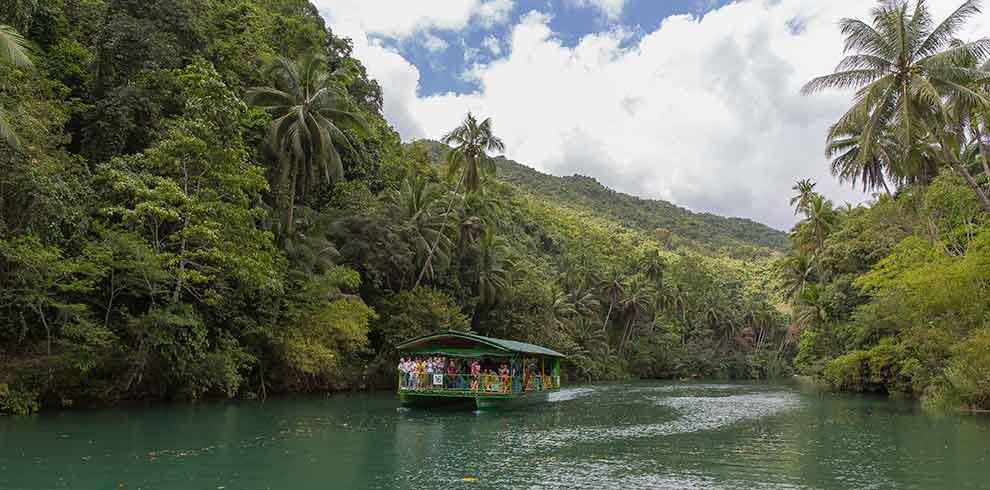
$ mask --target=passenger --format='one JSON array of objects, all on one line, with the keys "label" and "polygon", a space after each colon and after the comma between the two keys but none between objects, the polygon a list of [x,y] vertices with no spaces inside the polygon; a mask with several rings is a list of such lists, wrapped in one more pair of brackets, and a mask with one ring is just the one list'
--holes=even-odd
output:
[{"label": "passenger", "polygon": [[436,365],[435,361],[433,357],[428,357],[426,362],[425,369],[425,384],[427,389],[433,389],[433,375],[436,369]]},{"label": "passenger", "polygon": [[458,370],[456,362],[454,359],[450,359],[447,364],[447,387],[451,389],[458,389],[458,378],[457,374]]},{"label": "passenger", "polygon": [[509,391],[510,387],[509,382],[509,369],[506,363],[502,363],[499,369],[500,387],[503,392]]},{"label": "passenger", "polygon": [[399,361],[397,368],[399,373],[400,387],[404,389],[408,386],[407,359],[404,356]]},{"label": "passenger", "polygon": [[480,382],[481,366],[477,359],[476,359],[471,362],[470,366],[471,384],[471,390],[477,391],[480,386]]},{"label": "passenger", "polygon": [[414,389],[419,389],[423,386],[422,379],[425,372],[425,363],[422,358],[418,358],[415,364],[414,379]]}]

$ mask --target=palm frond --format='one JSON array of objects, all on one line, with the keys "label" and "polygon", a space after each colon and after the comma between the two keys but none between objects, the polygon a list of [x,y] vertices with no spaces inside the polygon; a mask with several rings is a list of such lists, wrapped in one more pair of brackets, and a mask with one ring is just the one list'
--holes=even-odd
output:
[{"label": "palm frond", "polygon": [[969,18],[980,13],[980,0],[967,0],[957,9],[934,28],[913,54],[917,58],[925,58],[933,55],[937,53],[947,46],[956,38],[956,34]]},{"label": "palm frond", "polygon": [[34,66],[31,57],[32,49],[28,41],[11,26],[0,24],[0,61],[8,62],[18,67],[28,68]]}]

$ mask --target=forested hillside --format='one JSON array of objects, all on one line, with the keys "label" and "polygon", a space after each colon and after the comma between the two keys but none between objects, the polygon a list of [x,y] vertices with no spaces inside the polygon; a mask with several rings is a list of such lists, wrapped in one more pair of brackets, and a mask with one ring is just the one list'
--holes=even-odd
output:
[{"label": "forested hillside", "polygon": [[403,145],[381,115],[382,90],[352,55],[349,41],[334,36],[313,5],[301,0],[34,0],[12,2],[0,15],[0,235],[0,411],[24,413],[44,408],[141,400],[268,396],[274,393],[387,386],[394,382],[395,342],[431,330],[462,329],[545,344],[569,355],[566,373],[578,379],[705,376],[763,377],[786,372],[797,345],[767,285],[773,273],[770,257],[780,246],[779,234],[753,223],[691,214],[664,203],[635,200],[583,181],[553,190],[556,181],[491,158],[502,151],[497,123],[471,116],[451,123],[443,156],[426,144]]},{"label": "forested hillside", "polygon": [[801,331],[796,367],[804,373],[820,377],[837,390],[873,392],[921,398],[931,407],[990,409],[990,199],[990,166],[987,131],[990,109],[989,39],[966,42],[956,36],[979,10],[980,2],[966,1],[946,19],[934,19],[924,2],[879,2],[869,19],[845,19],[840,27],[846,36],[847,55],[835,73],[816,78],[804,86],[808,94],[835,87],[857,90],[851,106],[827,133],[826,150],[836,177],[877,193],[867,206],[837,207],[808,180],[797,183],[791,204],[803,219],[792,231],[792,250],[781,263],[782,282],[793,306],[795,326]]},{"label": "forested hillside", "polygon": [[624,225],[652,232],[664,244],[673,249],[686,249],[708,254],[727,255],[746,258],[765,257],[785,249],[788,243],[786,234],[751,220],[739,218],[728,218],[708,213],[695,213],[665,201],[644,199],[614,191],[602,185],[593,177],[577,175],[557,177],[541,173],[511,160],[499,159],[497,163],[500,178],[532,194],[551,198],[563,205],[579,207],[593,210]]}]

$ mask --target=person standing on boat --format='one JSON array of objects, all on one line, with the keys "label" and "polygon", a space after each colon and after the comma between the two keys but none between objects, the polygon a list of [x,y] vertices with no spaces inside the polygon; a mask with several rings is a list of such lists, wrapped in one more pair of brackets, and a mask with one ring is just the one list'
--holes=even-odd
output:
[{"label": "person standing on boat", "polygon": [[521,391],[520,381],[519,374],[519,367],[517,362],[515,358],[512,358],[510,362],[511,389],[512,392],[517,392]]},{"label": "person standing on boat", "polygon": [[447,387],[453,389],[460,388],[457,375],[458,367],[456,362],[453,358],[448,360],[447,367]]},{"label": "person standing on boat", "polygon": [[406,370],[406,366],[407,366],[405,357],[401,357],[398,363],[397,368],[399,374],[400,388],[406,388],[408,382],[408,378]]},{"label": "person standing on boat", "polygon": [[434,370],[435,370],[434,357],[428,357],[425,366],[425,373],[424,388],[428,389],[432,388]]},{"label": "person standing on boat", "polygon": [[425,371],[425,363],[421,358],[416,361],[414,369],[414,380],[413,387],[417,389],[421,387],[421,379]]},{"label": "person standing on boat", "polygon": [[475,359],[470,363],[471,385],[471,389],[477,391],[479,387],[480,381],[481,366],[477,359]]},{"label": "person standing on boat", "polygon": [[507,364],[503,363],[499,366],[500,391],[505,392],[510,390],[509,379],[509,368]]}]

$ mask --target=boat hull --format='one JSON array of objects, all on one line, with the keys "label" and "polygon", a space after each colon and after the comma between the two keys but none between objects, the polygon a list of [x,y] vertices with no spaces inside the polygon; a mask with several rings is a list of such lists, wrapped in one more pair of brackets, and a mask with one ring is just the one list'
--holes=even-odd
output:
[{"label": "boat hull", "polygon": [[553,391],[541,391],[516,394],[496,395],[461,395],[457,396],[432,394],[404,393],[399,394],[400,402],[403,407],[414,408],[472,408],[482,411],[491,411],[508,410],[540,404],[548,401],[549,395]]}]

